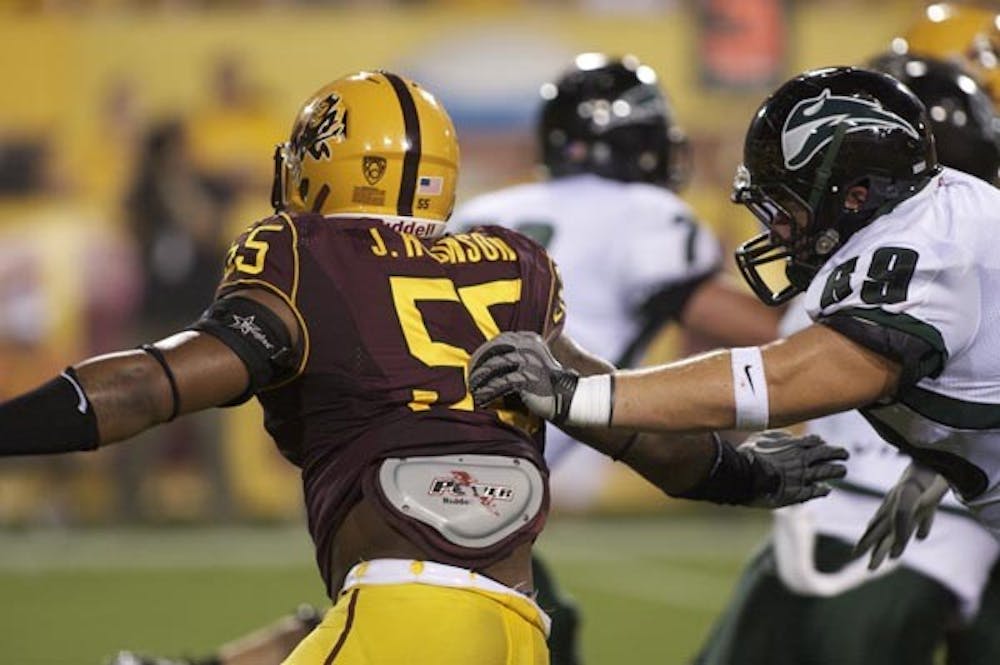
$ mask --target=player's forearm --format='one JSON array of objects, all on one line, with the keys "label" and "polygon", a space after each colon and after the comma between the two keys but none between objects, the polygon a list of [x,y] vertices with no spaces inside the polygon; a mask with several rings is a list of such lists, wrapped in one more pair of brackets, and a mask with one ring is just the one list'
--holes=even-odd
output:
[{"label": "player's forearm", "polygon": [[590,352],[582,347],[566,334],[562,333],[548,344],[554,358],[563,365],[573,369],[582,376],[613,372],[615,368],[614,364]]},{"label": "player's forearm", "polygon": [[736,429],[750,430],[782,426],[869,403],[869,396],[858,397],[844,392],[843,383],[829,382],[825,373],[818,371],[828,359],[819,359],[813,345],[780,341],[758,348],[716,351],[674,363],[644,370],[615,373],[613,424],[622,427],[665,432],[709,431]]},{"label": "player's forearm", "polygon": [[[677,434],[642,434],[623,429],[565,427],[564,431],[574,438],[611,457],[626,464],[650,482],[670,494],[678,494],[694,486],[707,475],[715,457],[715,444],[710,436],[702,434],[689,435]],[[562,335],[550,344],[554,357],[565,366],[574,368],[582,377],[615,371],[613,364],[585,350],[566,335]]]},{"label": "player's forearm", "polygon": [[855,343],[824,326],[812,326],[800,333],[761,348],[757,361],[749,351],[734,357],[731,351],[719,351],[689,360],[643,371],[615,374],[614,426],[659,431],[689,431],[731,429],[757,429],[786,425],[866,405],[894,393],[900,369],[898,364]]},{"label": "player's forearm", "polygon": [[734,406],[729,351],[710,353],[687,360],[647,369],[617,372],[614,376],[613,426],[648,431],[672,432],[711,431],[734,428]]},{"label": "player's forearm", "polygon": [[704,282],[690,297],[681,314],[681,322],[686,332],[693,333],[694,339],[707,340],[718,346],[736,346],[767,343],[779,337],[779,323],[783,312],[782,308],[769,307],[736,283],[727,275],[721,275]]},{"label": "player's forearm", "polygon": [[99,445],[124,438],[156,422],[158,414],[163,411],[162,400],[156,395],[155,374],[158,368],[154,359],[151,366],[146,362],[147,354],[141,351],[133,351],[89,360],[76,367],[72,367],[38,388],[0,405],[0,455],[20,455],[47,454],[91,450]]},{"label": "player's forearm", "polygon": [[828,381],[809,367],[806,359],[788,358],[781,346],[769,345],[762,348],[736,351],[731,350],[717,351],[675,363],[644,370],[615,373],[614,380],[613,426],[660,432],[714,431],[735,429],[752,430],[783,426],[862,405],[872,401],[866,397],[858,399],[843,390],[843,385]]},{"label": "player's forearm", "polygon": [[[552,354],[562,365],[572,368],[582,376],[588,376],[612,372],[616,369],[613,364],[587,351],[565,334],[561,334],[549,344]],[[625,452],[633,445],[635,437],[632,432],[624,430],[616,430],[600,427],[585,428],[581,427],[561,427],[569,436],[616,460],[620,459]]]},{"label": "player's forearm", "polygon": [[238,357],[212,337],[193,332],[185,332],[159,342],[152,349],[125,351],[85,360],[37,389],[0,405],[0,455],[50,454],[86,450],[125,439],[177,415],[222,404],[238,396],[247,384],[247,372]]},{"label": "player's forearm", "polygon": [[108,444],[126,439],[155,425],[169,420],[173,413],[173,399],[169,381],[159,363],[149,354],[140,350],[133,350],[97,357],[82,362],[75,366],[83,390],[96,416],[101,444]]},{"label": "player's forearm", "polygon": [[691,489],[708,476],[716,459],[716,445],[712,436],[707,434],[659,434],[639,433],[620,459],[648,481],[670,495],[679,495]]}]

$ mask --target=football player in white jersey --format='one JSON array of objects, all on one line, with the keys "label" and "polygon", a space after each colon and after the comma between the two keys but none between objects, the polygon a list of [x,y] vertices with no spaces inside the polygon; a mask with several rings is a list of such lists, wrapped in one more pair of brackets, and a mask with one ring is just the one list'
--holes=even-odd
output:
[{"label": "football player in white jersey", "polygon": [[[1000,260],[993,246],[1000,223],[1000,192],[987,181],[939,165],[927,110],[909,89],[890,76],[860,68],[840,67],[809,71],[785,83],[763,103],[750,124],[732,196],[759,217],[768,230],[740,246],[736,260],[752,289],[767,303],[782,304],[801,292],[812,325],[772,344],[719,351],[662,367],[579,378],[559,365],[540,342],[524,334],[511,334],[483,346],[472,359],[471,384],[480,403],[514,391],[535,412],[568,426],[615,427],[674,432],[765,428],[858,408],[882,437],[916,459],[889,493],[862,545],[874,548],[872,563],[899,556],[918,523],[923,531],[942,492],[934,472],[940,473],[988,530],[1000,536],[1000,372],[998,306]],[[776,289],[761,275],[760,266],[775,261],[783,262],[789,283]],[[731,457],[721,445],[716,469],[731,465]]]},{"label": "football player in white jersey", "polygon": [[[654,71],[633,57],[614,58],[598,53],[583,53],[556,81],[542,85],[537,131],[541,160],[549,177],[543,181],[519,185],[481,195],[461,205],[454,215],[460,226],[488,223],[514,228],[540,241],[559,265],[564,285],[564,299],[574,315],[566,323],[570,336],[586,349],[595,349],[618,366],[629,366],[638,361],[647,341],[668,322],[677,321],[693,334],[706,336],[723,344],[755,344],[773,340],[778,333],[779,312],[764,307],[750,294],[722,274],[721,245],[676,192],[687,181],[690,162],[687,143]],[[550,463],[566,454],[586,460],[577,471],[608,459],[585,446],[571,446],[572,438],[554,427],[549,429],[546,456]],[[580,473],[573,473],[575,489],[587,495]]]},{"label": "football player in white jersey", "polygon": [[[847,662],[857,665],[903,662],[915,665],[933,663],[935,651],[947,641],[949,665],[1000,663],[1000,638],[975,624],[996,619],[992,613],[979,618],[977,610],[1000,545],[952,496],[948,496],[929,536],[903,553],[898,564],[871,573],[863,560],[852,560],[851,545],[860,539],[866,523],[907,465],[910,458],[888,445],[857,413],[842,413],[811,421],[806,430],[850,448],[847,478],[826,498],[777,511],[770,541],[745,570],[729,607],[719,619],[696,662],[700,665],[754,665],[810,662],[819,665]],[[941,60],[888,53],[873,60],[869,66],[892,75],[907,85],[927,107],[940,163],[996,184],[1000,162],[1000,120],[990,99],[963,68]],[[784,318],[781,332],[789,335],[810,324],[799,297]],[[787,639],[790,632],[804,636],[799,640]]]},{"label": "football player in white jersey", "polygon": [[[675,192],[686,181],[690,162],[686,141],[654,71],[631,56],[616,59],[596,52],[577,55],[572,66],[553,82],[541,85],[537,132],[540,157],[550,177],[543,181],[520,185],[482,195],[459,206],[454,217],[458,225],[499,224],[528,234],[543,244],[561,268],[566,306],[574,314],[566,322],[568,333],[586,349],[596,349],[621,368],[637,362],[646,344],[667,322],[678,321],[688,332],[726,344],[761,344],[777,337],[779,312],[763,306],[755,297],[722,273],[721,244]],[[546,457],[552,471],[553,494],[565,505],[587,506],[603,486],[613,460],[586,446],[576,445],[569,435],[551,426],[547,432]],[[535,576],[542,604],[554,611],[550,644],[553,664],[578,662],[574,641],[575,611],[564,597],[548,589],[549,576],[536,558]]]}]

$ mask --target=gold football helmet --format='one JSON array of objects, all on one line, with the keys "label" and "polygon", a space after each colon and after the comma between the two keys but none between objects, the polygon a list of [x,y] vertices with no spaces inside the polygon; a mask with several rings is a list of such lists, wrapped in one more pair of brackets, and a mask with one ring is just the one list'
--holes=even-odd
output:
[{"label": "gold football helmet", "polygon": [[459,150],[454,126],[443,106],[431,94],[413,82],[387,71],[356,73],[337,80],[320,89],[306,101],[299,112],[289,142],[277,145],[272,202],[277,211],[318,213],[328,217],[371,216],[387,219],[394,226],[421,236],[440,236],[453,209],[458,175]]},{"label": "gold football helmet", "polygon": [[1000,104],[1000,12],[983,6],[943,2],[929,5],[918,20],[904,35],[893,42],[893,50],[898,53],[910,53],[954,61],[967,69],[978,78],[996,104]]}]

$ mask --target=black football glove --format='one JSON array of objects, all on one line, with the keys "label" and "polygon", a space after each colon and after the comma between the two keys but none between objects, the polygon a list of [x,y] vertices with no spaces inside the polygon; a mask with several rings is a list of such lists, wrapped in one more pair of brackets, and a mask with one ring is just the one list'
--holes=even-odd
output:
[{"label": "black football glove", "polygon": [[771,430],[752,435],[736,450],[750,461],[754,474],[754,498],[745,505],[774,509],[803,502],[829,494],[831,487],[825,482],[846,476],[846,467],[838,462],[848,459],[848,452],[843,448],[827,444],[817,435],[796,436],[780,430]]},{"label": "black football glove", "polygon": [[477,349],[470,361],[469,384],[476,406],[482,407],[501,397],[513,394],[517,395],[531,412],[540,417],[558,424],[565,423],[580,375],[576,372],[563,367],[552,355],[546,343],[536,332],[504,332]]},{"label": "black football glove", "polygon": [[871,571],[877,569],[888,556],[895,559],[901,556],[915,530],[917,539],[924,539],[929,534],[937,506],[943,498],[949,487],[944,478],[926,467],[911,463],[900,477],[896,484],[887,494],[854,549],[855,556],[860,556],[871,548],[872,552],[868,567]]}]

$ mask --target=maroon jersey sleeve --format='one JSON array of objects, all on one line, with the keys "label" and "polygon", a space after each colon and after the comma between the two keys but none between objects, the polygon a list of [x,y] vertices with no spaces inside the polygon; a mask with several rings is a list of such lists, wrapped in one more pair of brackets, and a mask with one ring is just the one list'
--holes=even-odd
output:
[{"label": "maroon jersey sleeve", "polygon": [[542,335],[547,340],[551,340],[557,337],[562,331],[565,324],[566,310],[563,294],[561,277],[554,261],[549,256],[549,275],[550,281],[549,294],[549,303],[546,314]]},{"label": "maroon jersey sleeve", "polygon": [[240,289],[261,288],[276,294],[289,305],[299,323],[303,335],[304,345],[301,364],[296,375],[302,371],[308,358],[309,338],[306,322],[300,311],[298,300],[300,269],[297,227],[291,218],[283,213],[260,221],[247,228],[229,247],[226,257],[223,277],[215,295],[220,298]]},{"label": "maroon jersey sleeve", "polygon": [[227,253],[223,278],[219,290],[219,296],[241,287],[263,287],[275,293],[293,305],[297,296],[299,266],[296,228],[288,217],[280,215],[262,220],[247,228],[232,244]]}]

